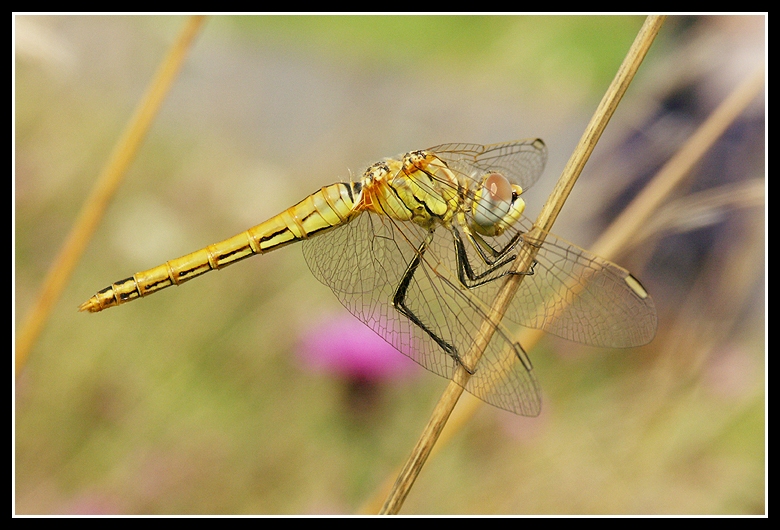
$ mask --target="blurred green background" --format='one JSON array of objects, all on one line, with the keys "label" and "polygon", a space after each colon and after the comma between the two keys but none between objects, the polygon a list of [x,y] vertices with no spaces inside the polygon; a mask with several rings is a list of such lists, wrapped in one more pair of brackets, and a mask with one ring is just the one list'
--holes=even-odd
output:
[{"label": "blurred green background", "polygon": [[[15,386],[15,512],[22,514],[118,513],[123,514],[290,514],[355,513],[406,458],[446,381],[414,365],[402,376],[367,382],[313,369],[301,361],[301,343],[316,322],[346,314],[330,291],[313,279],[298,248],[281,249],[137,302],[94,315],[76,313],[76,306],[107,284],[232,235],[269,218],[325,184],[345,180],[379,158],[447,142],[487,143],[539,136],[551,150],[546,172],[525,200],[534,219],[643,21],[641,16],[415,16],[209,17],[124,183],[32,353]],[[530,352],[544,393],[542,416],[524,419],[486,405],[424,469],[401,512],[411,514],[758,514],[765,513],[765,213],[762,205],[733,203],[707,208],[702,196],[763,182],[765,169],[765,118],[763,93],[700,164],[664,212],[652,233],[616,261],[640,277],[659,307],[659,334],[652,344],[637,350],[605,351],[550,339]],[[149,16],[15,16],[15,329],[20,325],[93,182],[185,18]],[[765,20],[762,16],[675,17],[669,18],[558,220],[555,233],[585,248],[736,85],[765,61]]]}]

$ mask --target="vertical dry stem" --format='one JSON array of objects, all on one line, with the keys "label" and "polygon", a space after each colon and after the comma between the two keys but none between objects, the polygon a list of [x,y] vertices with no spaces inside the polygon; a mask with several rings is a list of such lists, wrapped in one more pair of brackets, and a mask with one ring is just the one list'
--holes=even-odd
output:
[{"label": "vertical dry stem", "polygon": [[[527,240],[542,243],[550,229],[583,168],[664,21],[664,16],[650,16],[646,20],[582,136],[551,195],[545,204]],[[459,367],[434,410],[430,419],[402,470],[381,510],[380,514],[397,514],[413,484],[445,425],[470,376],[463,368]],[[510,278],[494,303],[477,336],[482,338],[465,356],[470,366],[475,366],[487,345],[495,328],[494,322],[499,322],[524,276],[516,274]],[[524,251],[520,252],[514,266],[514,270],[528,270],[535,258],[537,246],[525,245]]]}]

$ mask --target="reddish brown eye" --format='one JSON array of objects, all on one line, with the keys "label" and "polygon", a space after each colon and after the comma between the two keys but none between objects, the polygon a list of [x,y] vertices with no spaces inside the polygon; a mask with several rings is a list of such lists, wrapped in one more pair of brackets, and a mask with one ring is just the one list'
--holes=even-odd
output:
[{"label": "reddish brown eye", "polygon": [[513,198],[513,190],[508,180],[503,175],[496,173],[492,173],[485,179],[484,188],[487,190],[491,197],[491,202],[510,202]]},{"label": "reddish brown eye", "polygon": [[498,173],[491,173],[486,176],[482,186],[482,191],[481,196],[475,204],[473,208],[474,222],[478,225],[486,228],[496,226],[508,212],[512,204],[514,191],[508,180],[502,175]]}]

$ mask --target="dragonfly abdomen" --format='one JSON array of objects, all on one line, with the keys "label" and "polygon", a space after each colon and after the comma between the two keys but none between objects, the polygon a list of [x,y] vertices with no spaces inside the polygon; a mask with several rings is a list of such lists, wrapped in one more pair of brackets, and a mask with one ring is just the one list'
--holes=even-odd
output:
[{"label": "dragonfly abdomen", "polygon": [[283,212],[260,224],[228,239],[211,245],[114,283],[98,292],[79,307],[80,311],[97,312],[153,293],[173,285],[178,285],[212,270],[219,269],[256,254],[261,254],[300,240],[305,239],[349,221],[354,214],[355,198],[355,183],[337,183],[322,188]]}]

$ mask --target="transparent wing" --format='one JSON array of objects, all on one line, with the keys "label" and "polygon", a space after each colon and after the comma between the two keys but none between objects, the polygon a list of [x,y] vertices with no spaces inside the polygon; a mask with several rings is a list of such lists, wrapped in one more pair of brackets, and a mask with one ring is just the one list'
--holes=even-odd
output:
[{"label": "transparent wing", "polygon": [[[457,362],[429,335],[394,308],[392,302],[396,289],[428,232],[411,223],[399,223],[385,216],[365,212],[352,222],[304,242],[303,252],[308,265],[316,277],[331,288],[344,306],[354,315],[400,351],[427,369],[446,378],[452,378]],[[463,355],[474,343],[484,318],[483,304],[466,289],[459,286],[456,274],[453,240],[446,228],[440,226],[424,254],[422,263],[413,276],[405,301],[406,306],[431,330],[442,340],[454,347],[458,355]],[[499,328],[493,335],[483,356],[464,389],[486,402],[522,415],[536,416],[540,409],[540,393],[538,384],[523,351]]]},{"label": "transparent wing", "polygon": [[519,185],[525,190],[530,188],[538,179],[542,173],[547,159],[547,148],[541,139],[526,139],[517,141],[487,145],[461,143],[440,145],[426,150],[435,153],[452,169],[470,178],[478,178],[489,172],[499,172],[513,183]]},{"label": "transparent wing", "polygon": [[[589,345],[604,347],[635,347],[651,342],[657,327],[656,311],[652,299],[645,293],[627,270],[549,233],[536,256],[536,262],[514,296],[504,318],[524,326],[543,330],[562,338]],[[495,278],[468,291],[486,304],[495,299],[504,282],[502,276],[510,269],[508,265],[491,272],[486,278]],[[533,225],[524,217],[513,229],[497,238],[483,238],[497,248],[505,247],[517,231],[528,232]],[[483,264],[472,245],[467,244],[466,248],[471,265]],[[513,250],[514,256],[520,251],[527,236],[525,232]]]}]

